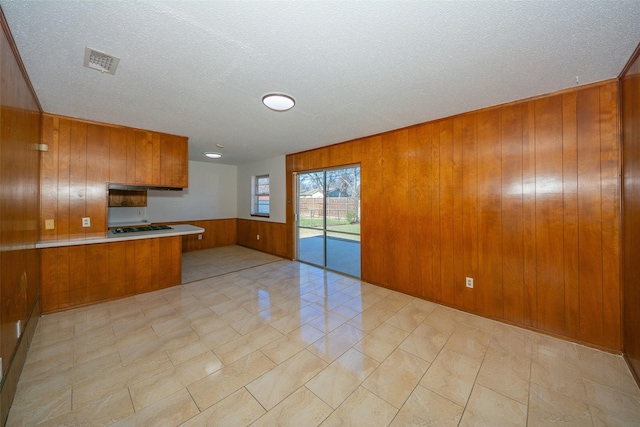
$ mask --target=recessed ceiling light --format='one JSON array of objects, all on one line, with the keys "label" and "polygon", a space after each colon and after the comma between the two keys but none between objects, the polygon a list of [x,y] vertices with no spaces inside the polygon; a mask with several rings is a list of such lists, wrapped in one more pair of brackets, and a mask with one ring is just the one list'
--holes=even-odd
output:
[{"label": "recessed ceiling light", "polygon": [[265,106],[272,110],[277,111],[286,111],[291,109],[295,104],[295,100],[291,96],[277,93],[267,94],[268,95],[263,96],[262,101]]},{"label": "recessed ceiling light", "polygon": [[217,159],[222,157],[222,155],[221,153],[213,152],[205,152],[204,155],[209,158],[213,159]]},{"label": "recessed ceiling light", "polygon": [[218,143],[214,144],[216,145],[216,147],[220,148],[224,148],[224,145]]}]

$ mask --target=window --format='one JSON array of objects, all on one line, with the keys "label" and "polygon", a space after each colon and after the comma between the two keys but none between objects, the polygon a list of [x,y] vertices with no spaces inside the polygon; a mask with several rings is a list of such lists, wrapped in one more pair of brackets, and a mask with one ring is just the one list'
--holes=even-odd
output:
[{"label": "window", "polygon": [[269,217],[270,212],[270,190],[269,175],[254,176],[253,190],[252,215]]}]

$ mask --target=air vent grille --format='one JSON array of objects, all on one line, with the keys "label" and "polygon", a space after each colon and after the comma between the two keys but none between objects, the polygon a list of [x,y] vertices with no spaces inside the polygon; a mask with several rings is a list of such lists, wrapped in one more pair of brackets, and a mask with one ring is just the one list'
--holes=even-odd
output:
[{"label": "air vent grille", "polygon": [[85,50],[84,66],[93,69],[100,71],[103,73],[114,74],[118,65],[120,58],[110,55],[92,48],[86,47]]}]

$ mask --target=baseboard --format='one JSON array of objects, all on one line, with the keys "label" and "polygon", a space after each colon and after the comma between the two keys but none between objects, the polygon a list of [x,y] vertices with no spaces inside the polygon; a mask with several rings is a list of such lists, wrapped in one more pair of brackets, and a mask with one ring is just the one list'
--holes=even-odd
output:
[{"label": "baseboard", "polygon": [[7,420],[8,414],[16,392],[18,382],[27,357],[27,352],[33,338],[40,315],[40,302],[38,297],[35,302],[30,314],[27,318],[24,330],[17,344],[16,349],[9,363],[7,373],[0,384],[0,424],[4,426]]},{"label": "baseboard", "polygon": [[636,372],[634,369],[634,367],[631,362],[628,358],[626,354],[627,353],[623,353],[623,358],[625,361],[635,381],[639,388],[640,388],[640,373]]}]

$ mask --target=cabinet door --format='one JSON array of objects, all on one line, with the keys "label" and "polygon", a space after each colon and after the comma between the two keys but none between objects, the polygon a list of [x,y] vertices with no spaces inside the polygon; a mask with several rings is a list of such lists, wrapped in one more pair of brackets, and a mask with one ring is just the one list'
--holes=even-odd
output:
[{"label": "cabinet door", "polygon": [[135,185],[160,185],[160,136],[156,133],[139,130],[135,130]]},{"label": "cabinet door", "polygon": [[109,182],[122,184],[127,183],[127,144],[126,131],[121,128],[109,128]]},{"label": "cabinet door", "polygon": [[113,127],[109,129],[109,183],[134,185],[136,182],[136,166],[137,144],[136,130],[117,127]]},{"label": "cabinet door", "polygon": [[161,185],[176,188],[186,188],[188,185],[188,151],[187,138],[178,136],[163,134],[161,138]]}]

